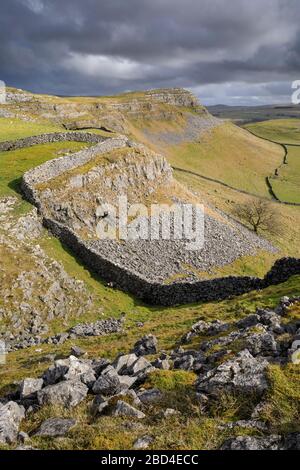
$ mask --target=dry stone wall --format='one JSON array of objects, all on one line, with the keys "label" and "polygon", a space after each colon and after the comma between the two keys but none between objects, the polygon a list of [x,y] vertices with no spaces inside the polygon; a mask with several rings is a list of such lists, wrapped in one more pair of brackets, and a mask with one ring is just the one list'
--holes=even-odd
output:
[{"label": "dry stone wall", "polygon": [[0,142],[0,152],[16,150],[36,145],[51,143],[71,141],[91,143],[92,144],[96,144],[108,139],[98,134],[78,132],[63,132],[61,133],[52,133],[32,136],[14,141],[8,141]]},{"label": "dry stone wall", "polygon": [[74,231],[63,225],[50,219],[44,218],[44,225],[80,258],[85,264],[90,269],[108,282],[113,284],[113,286],[132,293],[147,303],[154,305],[170,306],[197,302],[202,301],[210,301],[223,300],[230,297],[266,287],[270,285],[284,282],[292,275],[300,274],[300,260],[295,258],[283,258],[277,261],[272,268],[267,274],[263,280],[255,277],[233,276],[193,282],[183,282],[169,284],[169,285],[150,282],[146,279],[133,273],[117,264],[110,261],[93,249],[76,235]]},{"label": "dry stone wall", "polygon": [[[45,163],[34,168],[23,175],[21,186],[23,193],[28,200],[39,208],[40,208],[40,202],[35,189],[35,184],[43,183],[62,174],[67,171],[71,170],[85,164],[97,155],[103,153],[129,145],[129,140],[125,137],[119,137],[121,138],[107,139],[102,139],[99,143],[92,147],[70,155],[66,155],[46,162]],[[93,134],[78,133],[79,136],[89,135],[89,136]]]}]

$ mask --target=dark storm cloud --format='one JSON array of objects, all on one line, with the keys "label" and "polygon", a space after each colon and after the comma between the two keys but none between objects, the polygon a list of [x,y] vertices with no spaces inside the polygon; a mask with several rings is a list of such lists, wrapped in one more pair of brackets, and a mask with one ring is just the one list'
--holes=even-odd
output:
[{"label": "dark storm cloud", "polygon": [[180,86],[189,87],[201,95],[209,97],[212,90],[218,91],[218,97],[228,101],[248,92],[249,101],[265,92],[269,98],[270,89],[274,91],[273,101],[288,99],[291,81],[299,79],[300,49],[300,2],[294,0],[165,0],[1,0],[0,15],[0,78],[9,84],[38,91],[66,94],[99,94],[112,93],[130,89],[139,89],[166,86]]}]

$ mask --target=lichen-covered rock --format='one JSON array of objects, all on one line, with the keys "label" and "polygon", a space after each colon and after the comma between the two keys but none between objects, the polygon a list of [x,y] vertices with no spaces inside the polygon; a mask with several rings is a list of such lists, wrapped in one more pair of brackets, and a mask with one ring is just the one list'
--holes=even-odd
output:
[{"label": "lichen-covered rock", "polygon": [[136,354],[132,353],[130,354],[118,356],[118,358],[114,361],[113,366],[119,375],[120,374],[126,373],[126,371],[137,361],[138,357]]},{"label": "lichen-covered rock", "polygon": [[251,419],[253,420],[240,420],[232,422],[229,422],[219,426],[220,429],[233,429],[237,428],[252,429],[257,429],[263,432],[267,432],[268,428],[267,424],[261,421],[255,420]]},{"label": "lichen-covered rock", "polygon": [[68,433],[71,428],[75,426],[76,422],[74,419],[53,418],[49,418],[42,423],[38,429],[34,434],[36,436],[42,436],[55,437],[64,436]]},{"label": "lichen-covered rock", "polygon": [[153,367],[152,365],[148,360],[141,356],[127,369],[127,373],[130,375],[132,375],[136,376],[140,374],[149,370],[149,369],[153,369]]},{"label": "lichen-covered rock", "polygon": [[70,357],[66,359],[62,359],[58,360],[44,372],[43,376],[44,384],[47,385],[51,385],[56,383],[62,380],[70,380],[79,379],[83,376],[88,377],[87,373],[88,374],[93,374],[92,361],[80,359],[74,356],[70,356]]},{"label": "lichen-covered rock", "polygon": [[257,325],[260,321],[260,319],[259,315],[255,314],[252,314],[248,315],[244,318],[236,322],[236,326],[241,329],[243,329]]},{"label": "lichen-covered rock", "polygon": [[109,318],[111,319],[99,320],[93,323],[86,323],[78,324],[73,327],[69,330],[69,334],[71,334],[77,337],[96,336],[100,336],[118,332],[122,330],[123,326],[123,319],[117,320],[119,319]]},{"label": "lichen-covered rock", "polygon": [[275,435],[270,436],[261,438],[252,436],[238,436],[229,440],[225,441],[221,447],[221,450],[279,450],[280,448],[281,436]]},{"label": "lichen-covered rock", "polygon": [[259,358],[254,358],[248,350],[243,350],[234,358],[209,371],[205,374],[200,376],[196,384],[197,391],[201,393],[205,393],[211,396],[216,397],[225,392],[240,392],[244,394],[253,394],[251,393],[261,394],[268,389],[268,383],[266,375],[266,370],[268,366],[268,362],[266,360]]},{"label": "lichen-covered rock", "polygon": [[266,356],[270,355],[273,356],[277,354],[277,344],[273,334],[266,332],[262,333],[257,333],[246,335],[245,340],[245,347],[250,351],[253,356]]},{"label": "lichen-covered rock", "polygon": [[44,383],[43,379],[27,378],[20,383],[20,397],[21,399],[36,396],[37,392],[43,387],[43,383]]},{"label": "lichen-covered rock", "polygon": [[75,379],[82,376],[83,375],[93,371],[91,365],[91,361],[86,360],[86,361],[79,359],[78,358],[74,356],[70,356],[67,361],[68,361],[68,371],[64,374],[63,378],[66,380],[70,380]]},{"label": "lichen-covered rock", "polygon": [[80,375],[80,378],[83,383],[91,390],[93,386],[96,381],[96,375],[95,373],[92,369]]},{"label": "lichen-covered rock", "polygon": [[193,337],[201,335],[209,336],[213,336],[228,330],[230,324],[217,320],[211,322],[207,322],[200,320],[192,326],[190,331],[183,336],[180,343],[187,343],[191,341]]},{"label": "lichen-covered rock", "polygon": [[170,365],[170,361],[169,363],[168,359],[163,359],[159,358],[152,362],[153,367],[154,367],[158,369],[165,370],[169,370],[171,366]]},{"label": "lichen-covered rock", "polygon": [[179,357],[174,360],[174,368],[176,369],[180,369],[188,371],[189,370],[193,370],[193,367],[195,360],[194,356],[190,354],[186,354]]},{"label": "lichen-covered rock", "polygon": [[82,356],[85,356],[86,354],[86,352],[79,347],[75,345],[74,344],[71,348],[71,355],[72,355],[78,358]]},{"label": "lichen-covered rock", "polygon": [[92,389],[94,394],[101,394],[107,396],[112,396],[118,394],[122,389],[123,388],[118,375],[114,370],[110,370],[107,374],[104,373],[98,378],[94,384]]},{"label": "lichen-covered rock", "polygon": [[133,418],[142,419],[146,417],[146,415],[142,412],[134,407],[125,402],[121,400],[118,400],[115,408],[113,412],[113,416],[131,417]]},{"label": "lichen-covered rock", "polygon": [[38,403],[41,405],[49,404],[54,405],[63,405],[67,407],[73,407],[80,403],[87,395],[88,391],[88,387],[79,380],[67,380],[54,385],[50,385],[39,391],[38,392]]},{"label": "lichen-covered rock", "polygon": [[25,412],[23,407],[18,405],[16,402],[11,401],[5,404],[0,405],[0,443],[5,444],[11,444],[17,440],[19,426],[22,420],[25,416]]},{"label": "lichen-covered rock", "polygon": [[98,376],[110,365],[110,361],[108,359],[104,358],[96,358],[98,359],[93,359],[91,365],[93,370],[96,375],[97,376]]},{"label": "lichen-covered rock", "polygon": [[162,398],[163,394],[162,393],[159,389],[155,388],[151,389],[145,390],[137,394],[140,401],[145,404],[158,402]]},{"label": "lichen-covered rock", "polygon": [[142,356],[151,354],[155,354],[157,351],[157,347],[158,343],[157,339],[154,335],[150,334],[146,336],[145,336],[136,342],[133,349],[134,353],[138,356]]},{"label": "lichen-covered rock", "polygon": [[137,450],[146,449],[154,442],[154,440],[153,436],[145,435],[140,437],[134,442],[133,447],[133,448]]},{"label": "lichen-covered rock", "polygon": [[69,368],[69,365],[68,360],[57,360],[56,362],[47,369],[44,372],[42,377],[44,382],[45,386],[52,385],[58,382],[63,379],[64,375],[68,372]]},{"label": "lichen-covered rock", "polygon": [[284,328],[281,324],[282,319],[281,316],[276,313],[272,311],[266,310],[261,310],[263,311],[258,311],[260,315],[260,322],[268,327],[268,330],[271,331],[276,334],[281,334],[284,332]]}]

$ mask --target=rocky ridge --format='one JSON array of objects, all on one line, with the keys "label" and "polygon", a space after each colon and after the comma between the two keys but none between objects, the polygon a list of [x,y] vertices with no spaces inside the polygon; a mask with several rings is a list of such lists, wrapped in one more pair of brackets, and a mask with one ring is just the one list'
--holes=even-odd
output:
[{"label": "rocky ridge", "polygon": [[46,335],[48,331],[48,323],[59,317],[64,323],[71,317],[79,317],[90,310],[92,303],[92,297],[82,282],[69,276],[61,264],[49,257],[39,244],[39,240],[44,236],[45,232],[42,226],[42,222],[35,209],[22,216],[16,217],[14,211],[18,209],[18,200],[13,197],[0,198],[0,251],[1,261],[0,274],[1,278],[0,291],[1,295],[0,310],[0,318],[3,322],[0,333],[0,338],[6,341],[8,347],[14,343],[20,343],[28,346],[36,344],[34,338]]},{"label": "rocky ridge", "polygon": [[80,103],[70,97],[61,98],[53,96],[49,97],[41,95],[37,95],[17,89],[9,89],[7,93],[7,104],[0,108],[0,111],[11,117],[17,117],[27,120],[34,120],[38,116],[61,124],[67,129],[81,129],[96,128],[119,133],[128,133],[130,126],[130,120],[140,118],[158,120],[171,120],[175,117],[174,107],[181,109],[189,108],[200,115],[208,116],[208,113],[193,94],[186,90],[173,88],[173,89],[150,90],[145,92],[131,93],[110,98],[100,97],[89,99],[82,98]]}]

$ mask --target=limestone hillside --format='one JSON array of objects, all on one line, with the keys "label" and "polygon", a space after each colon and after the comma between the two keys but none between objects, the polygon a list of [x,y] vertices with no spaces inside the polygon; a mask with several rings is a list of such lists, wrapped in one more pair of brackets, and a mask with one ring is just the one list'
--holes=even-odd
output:
[{"label": "limestone hillside", "polygon": [[[297,347],[300,331],[299,207],[274,201],[265,180],[282,162],[284,152],[281,146],[256,137],[246,130],[212,117],[190,92],[178,89],[128,93],[113,97],[59,97],[35,94],[10,88],[8,92],[8,102],[0,107],[0,339],[8,354],[0,356],[0,449],[258,449],[299,449],[299,354]],[[105,201],[115,202],[124,191],[129,202],[204,203],[206,243],[202,250],[187,252],[184,240],[124,241],[119,239],[102,242],[95,238],[98,205]],[[251,203],[258,200],[268,201],[278,216],[282,230],[277,234],[255,234],[234,217],[234,208],[238,202]],[[144,220],[143,214],[130,222]]]}]

